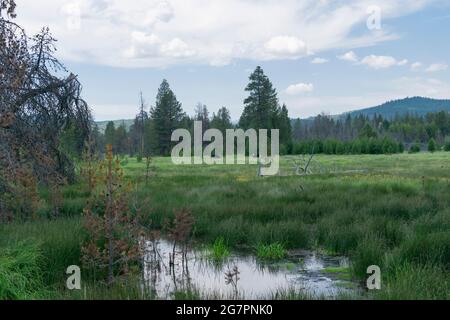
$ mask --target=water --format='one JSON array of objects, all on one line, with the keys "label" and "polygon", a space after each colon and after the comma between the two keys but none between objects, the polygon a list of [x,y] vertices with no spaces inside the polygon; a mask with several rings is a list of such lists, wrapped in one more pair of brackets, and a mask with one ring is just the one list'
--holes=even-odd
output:
[{"label": "water", "polygon": [[[327,272],[327,268],[348,267],[347,259],[340,257],[331,257],[308,251],[299,251],[290,255],[288,259],[275,263],[261,263],[255,257],[242,255],[234,255],[219,264],[212,262],[204,251],[188,250],[184,260],[182,253],[178,252],[175,257],[173,267],[171,267],[170,258],[173,247],[171,243],[161,240],[156,246],[151,242],[146,243],[145,265],[144,272],[146,285],[161,299],[174,299],[174,292],[197,292],[202,298],[221,299],[271,299],[277,291],[295,290],[297,292],[301,292],[310,297],[325,298],[333,298],[342,293],[353,293],[354,284],[347,280],[339,279],[341,274]],[[240,274],[232,274],[236,270]]]}]

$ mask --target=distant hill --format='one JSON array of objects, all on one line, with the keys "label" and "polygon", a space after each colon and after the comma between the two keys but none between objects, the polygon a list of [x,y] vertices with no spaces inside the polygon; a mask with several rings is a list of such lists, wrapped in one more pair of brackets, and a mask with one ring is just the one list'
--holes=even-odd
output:
[{"label": "distant hill", "polygon": [[379,106],[358,110],[341,115],[345,116],[349,114],[354,117],[362,114],[371,117],[377,114],[389,119],[394,117],[398,114],[399,115],[411,114],[412,115],[424,116],[428,113],[433,113],[441,111],[445,111],[450,112],[450,100],[442,100],[420,97],[412,97],[399,100],[391,101],[385,103]]},{"label": "distant hill", "polygon": [[[422,97],[411,97],[387,102],[379,106],[367,108],[338,115],[330,116],[335,119],[346,117],[349,113],[353,118],[361,114],[372,117],[376,114],[388,119],[396,116],[397,115],[403,115],[407,114],[424,116],[428,113],[433,113],[441,111],[445,111],[450,112],[450,100],[441,100]],[[117,120],[113,121],[117,129],[121,124],[125,124],[127,132],[134,123],[134,119],[127,119],[125,120]],[[106,126],[109,121],[96,122],[100,132],[104,133]],[[302,119],[302,123],[311,123],[315,117],[311,117],[306,119]],[[294,123],[295,119],[292,119],[292,123]]]},{"label": "distant hill", "polygon": [[[133,125],[134,121],[135,120],[129,119],[127,120],[116,120],[111,122],[114,122],[116,128],[123,124],[124,124],[127,131],[129,131],[130,127]],[[96,122],[100,132],[103,133],[105,132],[107,124],[111,121],[99,121],[101,122]]]}]

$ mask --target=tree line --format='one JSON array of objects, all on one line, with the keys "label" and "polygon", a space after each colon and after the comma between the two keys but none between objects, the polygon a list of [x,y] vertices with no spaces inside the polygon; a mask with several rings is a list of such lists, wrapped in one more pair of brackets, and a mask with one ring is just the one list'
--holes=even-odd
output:
[{"label": "tree line", "polygon": [[408,114],[398,115],[390,119],[379,115],[369,116],[361,114],[353,117],[349,115],[335,118],[322,114],[310,120],[302,120],[298,119],[293,122],[293,139],[298,142],[294,145],[294,153],[315,148],[316,152],[339,154],[351,153],[355,154],[366,153],[373,154],[402,152],[406,150],[413,152],[424,150],[436,151],[440,149],[446,150],[450,148],[450,114],[444,110],[439,112],[429,113],[425,116]]},{"label": "tree line", "polygon": [[150,156],[169,156],[173,146],[171,135],[175,129],[184,128],[193,133],[194,121],[201,121],[205,131],[211,128],[219,129],[223,134],[228,129],[280,129],[280,153],[285,154],[323,153],[328,154],[389,154],[407,151],[415,152],[427,149],[431,151],[450,148],[450,114],[446,111],[430,113],[425,116],[406,114],[388,118],[378,115],[370,116],[362,114],[337,117],[321,114],[309,120],[290,120],[287,106],[279,103],[277,91],[260,66],[250,76],[246,91],[249,95],[244,101],[244,109],[238,123],[233,124],[229,110],[225,107],[220,108],[217,113],[210,114],[207,106],[201,103],[196,106],[194,115],[190,117],[186,114],[167,80],[163,80],[157,93],[155,106],[149,108],[141,93],[139,111],[128,131],[124,124],[117,126],[109,121],[103,134],[95,130],[98,142],[102,146],[113,144],[115,153],[126,154],[140,158]]},{"label": "tree line", "polygon": [[107,124],[104,134],[94,130],[100,145],[113,144],[115,153],[126,154],[140,158],[150,155],[155,156],[169,156],[174,144],[170,139],[174,130],[182,128],[188,130],[193,134],[195,120],[201,122],[204,131],[214,128],[219,130],[225,135],[227,129],[241,128],[246,130],[251,128],[256,130],[263,129],[280,129],[280,143],[286,148],[292,148],[292,130],[291,123],[286,105],[280,105],[277,93],[269,79],[264,73],[261,67],[257,67],[250,77],[248,86],[244,89],[250,94],[244,102],[244,110],[238,124],[232,124],[230,112],[226,107],[221,107],[217,112],[211,115],[206,105],[200,103],[196,106],[194,115],[190,116],[186,114],[167,80],[163,80],[158,90],[155,105],[149,108],[141,94],[139,110],[132,125],[128,131],[123,123],[117,127],[112,121]]}]

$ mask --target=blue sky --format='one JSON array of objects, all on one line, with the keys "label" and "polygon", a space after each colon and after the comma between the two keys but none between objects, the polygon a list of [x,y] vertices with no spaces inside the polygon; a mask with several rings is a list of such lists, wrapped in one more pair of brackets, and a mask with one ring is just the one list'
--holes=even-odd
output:
[{"label": "blue sky", "polygon": [[92,107],[96,120],[109,120],[133,118],[136,113],[141,89],[149,105],[153,105],[159,84],[164,77],[168,80],[187,113],[191,115],[197,102],[206,103],[211,113],[224,106],[229,108],[235,121],[242,113],[249,73],[260,64],[277,89],[281,103],[286,102],[292,117],[308,117],[322,112],[334,114],[379,104],[387,100],[418,95],[439,98],[450,98],[450,40],[450,1],[426,0],[333,1],[329,0],[229,0],[225,1],[187,0],[135,0],[132,5],[123,0],[44,0],[37,2],[18,0],[19,22],[25,26],[29,33],[37,31],[42,25],[48,25],[58,40],[58,55],[70,70],[78,75],[84,87],[84,97]]}]

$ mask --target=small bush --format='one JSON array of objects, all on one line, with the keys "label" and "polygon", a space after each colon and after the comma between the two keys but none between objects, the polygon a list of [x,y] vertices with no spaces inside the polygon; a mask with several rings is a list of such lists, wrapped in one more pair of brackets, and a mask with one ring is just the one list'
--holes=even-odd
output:
[{"label": "small bush", "polygon": [[437,145],[436,141],[433,138],[429,140],[428,147],[428,151],[432,153],[436,152],[438,148]]},{"label": "small bush", "polygon": [[419,144],[416,144],[412,145],[409,151],[410,154],[419,153],[421,150],[421,148]]},{"label": "small bush", "polygon": [[405,152],[405,147],[403,143],[401,141],[398,146],[398,152],[402,154]]},{"label": "small bush", "polygon": [[444,149],[445,151],[450,152],[450,141],[447,141],[445,144]]}]

